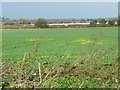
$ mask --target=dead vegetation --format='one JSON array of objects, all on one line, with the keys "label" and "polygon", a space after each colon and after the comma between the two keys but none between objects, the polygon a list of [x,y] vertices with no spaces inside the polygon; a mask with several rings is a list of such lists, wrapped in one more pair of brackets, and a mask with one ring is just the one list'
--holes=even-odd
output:
[{"label": "dead vegetation", "polygon": [[105,88],[110,87],[114,88],[118,88],[118,64],[116,59],[116,61],[109,64],[102,64],[101,62],[103,57],[102,56],[107,54],[108,51],[105,51],[98,54],[99,53],[94,53],[91,55],[90,55],[86,52],[85,52],[73,63],[69,63],[68,61],[63,64],[62,64],[59,62],[47,62],[43,63],[39,60],[36,59],[35,53],[39,52],[38,49],[40,47],[40,43],[37,41],[39,43],[36,43],[35,50],[31,53],[28,54],[27,52],[20,61],[21,62],[13,63],[3,63],[2,68],[2,88],[38,88],[36,87],[45,88],[52,88],[67,87],[72,88],[76,87],[81,88],[95,88],[93,87]]}]

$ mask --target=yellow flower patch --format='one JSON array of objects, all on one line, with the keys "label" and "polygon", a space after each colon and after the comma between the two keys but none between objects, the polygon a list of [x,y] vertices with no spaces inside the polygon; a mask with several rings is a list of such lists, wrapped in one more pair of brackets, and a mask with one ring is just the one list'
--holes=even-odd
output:
[{"label": "yellow flower patch", "polygon": [[103,44],[103,42],[101,41],[97,41],[89,39],[82,39],[78,40],[71,41],[73,42],[79,42],[81,44]]},{"label": "yellow flower patch", "polygon": [[32,38],[28,40],[28,41],[32,42],[40,40],[38,39]]}]

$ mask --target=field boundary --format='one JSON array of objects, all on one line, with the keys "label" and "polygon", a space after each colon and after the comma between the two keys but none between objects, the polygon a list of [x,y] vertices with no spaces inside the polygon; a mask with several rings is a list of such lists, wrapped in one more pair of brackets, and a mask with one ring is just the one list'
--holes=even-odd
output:
[{"label": "field boundary", "polygon": [[84,27],[80,28],[37,28],[31,29],[27,28],[29,29],[24,28],[14,29],[0,29],[1,30],[47,30],[50,29],[48,30],[57,29],[64,29],[62,30],[67,29],[65,30],[70,29],[81,29],[94,28],[119,28],[117,27]]}]

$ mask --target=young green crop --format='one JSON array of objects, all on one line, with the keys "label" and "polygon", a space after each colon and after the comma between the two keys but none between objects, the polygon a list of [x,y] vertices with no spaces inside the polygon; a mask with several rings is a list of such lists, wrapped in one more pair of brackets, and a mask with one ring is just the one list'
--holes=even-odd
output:
[{"label": "young green crop", "polygon": [[[43,65],[42,67],[49,71],[50,70],[54,68],[55,70],[61,68],[61,70],[65,69],[64,73],[62,70],[64,76],[62,76],[61,71],[56,73],[59,75],[60,73],[60,75],[59,79],[58,77],[54,78],[53,83],[54,84],[46,84],[47,80],[42,84],[44,88],[45,87],[55,87],[54,85],[56,85],[56,87],[80,87],[79,85],[83,84],[81,87],[97,87],[101,84],[101,87],[116,87],[116,83],[108,83],[104,81],[105,86],[101,82],[101,80],[104,80],[104,76],[111,78],[112,74],[110,77],[109,74],[104,73],[102,72],[106,72],[110,73],[111,69],[115,67],[114,71],[117,70],[115,66],[113,64],[112,67],[107,67],[107,68],[101,65],[107,65],[116,63],[117,59],[118,47],[118,32],[117,28],[67,28],[63,29],[57,28],[54,29],[33,30],[3,30],[2,34],[2,59],[5,65],[9,65],[10,63],[14,64],[15,63],[21,62],[21,61],[26,53],[27,54],[31,61],[27,63],[28,67],[26,64],[27,72],[28,74],[31,68],[38,68],[35,61],[36,60],[42,64]],[[83,72],[81,75],[81,79],[78,74],[79,71]],[[57,64],[58,68],[53,64],[57,62],[61,64]],[[48,63],[47,66],[44,66],[45,63]],[[73,76],[71,70],[73,70],[74,74]],[[101,71],[104,75],[102,78]],[[94,76],[94,75],[96,69],[96,76]],[[54,74],[56,72],[49,72]],[[90,77],[95,79],[91,80]],[[32,52],[36,52],[33,54],[32,56]],[[75,72],[75,70],[78,71],[78,72]],[[108,84],[112,85],[108,86]],[[108,82],[110,82],[109,79]],[[100,70],[98,69],[101,68]],[[72,75],[73,77],[70,76]],[[73,80],[68,80],[71,79]]]}]

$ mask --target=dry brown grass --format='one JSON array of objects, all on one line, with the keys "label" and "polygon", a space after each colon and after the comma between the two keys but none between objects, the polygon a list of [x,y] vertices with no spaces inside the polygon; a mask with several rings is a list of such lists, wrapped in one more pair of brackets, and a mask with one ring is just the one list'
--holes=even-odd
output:
[{"label": "dry brown grass", "polygon": [[[24,55],[21,61],[16,63],[3,64],[2,67],[2,88],[7,88],[5,87],[14,88],[35,88],[39,87],[44,88],[63,87],[77,87],[82,88],[91,87],[93,86],[98,88],[102,88],[109,87],[118,88],[118,65],[117,61],[109,64],[102,64],[103,56],[107,54],[108,50],[100,53],[92,53],[90,56],[86,51],[73,63],[65,62],[67,63],[62,64],[59,62],[47,63],[49,62],[43,63],[40,62],[42,61],[36,60],[36,58],[35,53],[39,52],[38,49],[40,45],[41,44],[37,41],[35,48],[32,53],[28,54],[24,54]],[[33,59],[36,64],[34,69],[34,67],[28,68],[29,64],[29,62],[33,61]],[[56,82],[60,82],[60,80],[67,80],[64,82],[58,83]],[[69,83],[73,81],[74,82],[74,83]],[[72,79],[72,81],[68,81],[71,79]],[[90,81],[91,83],[91,84],[89,83]],[[94,83],[98,82],[97,83],[97,84]],[[66,84],[66,86],[63,85]],[[76,84],[75,82],[74,81],[76,81]],[[96,86],[93,85],[95,84]],[[109,86],[110,85],[112,86]]]}]

